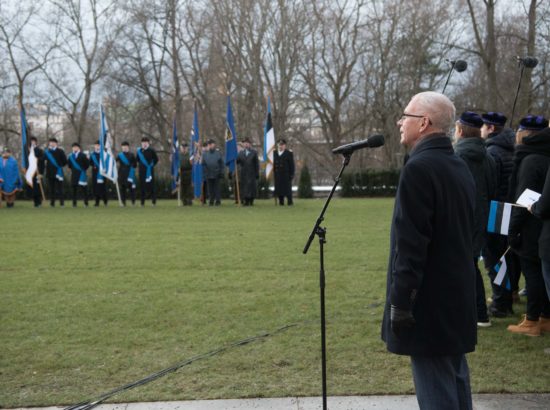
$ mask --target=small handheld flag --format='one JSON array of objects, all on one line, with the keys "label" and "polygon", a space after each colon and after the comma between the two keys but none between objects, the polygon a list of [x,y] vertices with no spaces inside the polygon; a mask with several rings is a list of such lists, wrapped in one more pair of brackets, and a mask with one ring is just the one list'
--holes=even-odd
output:
[{"label": "small handheld flag", "polygon": [[178,142],[177,131],[176,119],[174,116],[173,125],[173,129],[171,149],[171,185],[172,193],[176,192],[178,188],[178,182],[180,161],[179,152],[179,146]]},{"label": "small handheld flag", "polygon": [[497,274],[493,282],[495,285],[506,287],[506,289],[511,290],[511,285],[509,275],[507,275],[506,255],[510,249],[509,247],[504,254],[499,260],[499,262],[495,265],[494,269]]},{"label": "small handheld flag", "polygon": [[488,223],[487,227],[487,231],[491,233],[496,233],[502,235],[508,235],[511,213],[513,204],[495,201],[491,201],[490,208]]}]

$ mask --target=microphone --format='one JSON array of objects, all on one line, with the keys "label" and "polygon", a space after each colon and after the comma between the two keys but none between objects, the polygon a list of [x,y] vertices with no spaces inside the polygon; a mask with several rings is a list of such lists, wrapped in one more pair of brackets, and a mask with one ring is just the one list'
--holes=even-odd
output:
[{"label": "microphone", "polygon": [[460,73],[460,72],[464,72],[467,68],[468,65],[466,61],[462,60],[450,60],[446,59],[447,62],[451,64],[452,69]]},{"label": "microphone", "polygon": [[364,140],[359,141],[339,146],[331,151],[335,154],[341,154],[348,155],[359,149],[366,148],[374,148],[379,147],[384,145],[384,136],[380,134],[375,134]]},{"label": "microphone", "polygon": [[524,57],[517,56],[516,58],[519,63],[524,65],[524,67],[529,68],[533,68],[537,66],[538,64],[538,60],[537,58],[528,56]]}]

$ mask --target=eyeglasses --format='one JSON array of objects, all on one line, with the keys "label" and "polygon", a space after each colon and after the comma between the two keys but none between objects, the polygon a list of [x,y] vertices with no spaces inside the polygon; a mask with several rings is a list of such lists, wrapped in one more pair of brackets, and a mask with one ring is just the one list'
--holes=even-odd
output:
[{"label": "eyeglasses", "polygon": [[428,120],[428,122],[431,126],[432,122],[431,121],[427,116],[423,115],[409,114],[404,112],[399,119],[398,122],[400,122],[404,121],[407,117],[416,118],[427,118]]}]

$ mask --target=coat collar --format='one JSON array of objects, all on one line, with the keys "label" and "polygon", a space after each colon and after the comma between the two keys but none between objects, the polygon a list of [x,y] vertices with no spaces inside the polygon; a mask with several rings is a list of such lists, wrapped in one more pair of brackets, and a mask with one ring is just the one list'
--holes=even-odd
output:
[{"label": "coat collar", "polygon": [[434,133],[428,135],[418,142],[416,146],[411,150],[409,157],[411,158],[426,150],[435,149],[444,150],[448,151],[453,152],[452,143],[450,139],[446,134],[442,133]]}]

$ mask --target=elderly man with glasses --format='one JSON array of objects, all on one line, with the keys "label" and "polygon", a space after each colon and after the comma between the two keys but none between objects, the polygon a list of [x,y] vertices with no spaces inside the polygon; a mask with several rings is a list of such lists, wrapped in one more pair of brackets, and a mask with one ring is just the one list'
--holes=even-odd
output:
[{"label": "elderly man with glasses", "polygon": [[455,106],[446,96],[434,92],[424,92],[414,96],[397,123],[401,138],[401,144],[410,149],[410,155],[402,170],[394,207],[390,240],[390,256],[387,278],[387,294],[382,327],[382,337],[391,353],[411,356],[412,372],[418,401],[421,409],[472,409],[472,402],[468,367],[465,354],[474,350],[477,339],[475,285],[472,242],[474,224],[475,184],[467,165],[456,156],[448,134],[455,121]]}]

